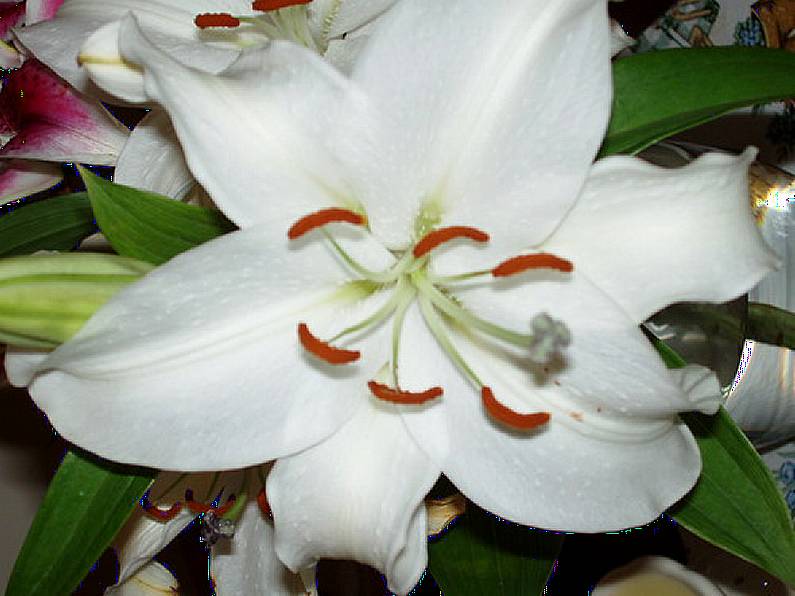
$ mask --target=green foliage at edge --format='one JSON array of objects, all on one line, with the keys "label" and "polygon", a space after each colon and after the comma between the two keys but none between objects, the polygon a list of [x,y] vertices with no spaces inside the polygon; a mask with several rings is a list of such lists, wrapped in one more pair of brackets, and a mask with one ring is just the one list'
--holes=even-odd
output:
[{"label": "green foliage at edge", "polygon": [[151,470],[114,465],[79,451],[74,450],[67,453],[57,472],[39,509],[17,560],[6,590],[6,596],[67,596],[73,592],[128,518],[153,480],[155,472]]}]

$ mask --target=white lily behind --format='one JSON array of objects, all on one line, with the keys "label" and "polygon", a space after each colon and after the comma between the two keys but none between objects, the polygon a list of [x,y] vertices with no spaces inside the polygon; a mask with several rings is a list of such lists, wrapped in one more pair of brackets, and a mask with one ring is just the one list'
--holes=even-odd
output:
[{"label": "white lily behind", "polygon": [[[479,0],[403,0],[378,23],[348,79],[307,49],[285,41],[245,53],[220,76],[188,67],[164,52],[132,16],[117,25],[119,53],[142,72],[145,96],[168,111],[193,173],[223,212],[242,229],[173,259],[109,301],[73,339],[48,355],[19,352],[6,357],[10,381],[28,386],[33,397],[64,437],[109,459],[175,470],[235,469],[277,459],[266,486],[274,517],[276,555],[292,570],[304,569],[321,557],[356,558],[385,572],[390,589],[404,594],[417,582],[426,564],[424,497],[441,472],[478,505],[507,519],[537,527],[586,532],[615,530],[651,521],[690,490],[701,470],[698,447],[677,412],[716,410],[715,396],[688,396],[637,328],[650,314],[677,300],[728,300],[746,291],[777,263],[752,223],[747,198],[747,167],[754,155],[708,155],[679,170],[664,170],[626,156],[592,162],[607,125],[611,96],[608,20],[604,1]],[[570,347],[531,352],[545,337],[529,337],[530,323],[543,312],[563,322],[571,337]],[[331,208],[359,217],[359,227],[333,224],[290,241],[286,232],[305,217]],[[450,225],[488,232],[489,243],[448,242],[418,256],[417,245]],[[522,255],[556,264],[493,280],[491,270]],[[344,350],[359,357],[347,367],[333,366],[314,356]],[[436,395],[421,405],[394,404],[378,384],[391,386],[396,402]],[[540,421],[533,430],[516,428],[529,419]]]}]

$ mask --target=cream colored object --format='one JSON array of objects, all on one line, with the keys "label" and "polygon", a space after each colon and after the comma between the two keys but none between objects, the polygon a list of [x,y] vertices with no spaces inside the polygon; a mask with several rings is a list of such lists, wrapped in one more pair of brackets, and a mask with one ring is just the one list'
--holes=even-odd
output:
[{"label": "cream colored object", "polygon": [[703,576],[688,569],[674,560],[663,557],[651,556],[637,559],[625,566],[612,571],[599,582],[593,592],[593,596],[725,596],[724,592]]},{"label": "cream colored object", "polygon": [[106,596],[172,596],[178,593],[179,585],[170,571],[158,562],[152,561],[125,582],[106,591]]}]

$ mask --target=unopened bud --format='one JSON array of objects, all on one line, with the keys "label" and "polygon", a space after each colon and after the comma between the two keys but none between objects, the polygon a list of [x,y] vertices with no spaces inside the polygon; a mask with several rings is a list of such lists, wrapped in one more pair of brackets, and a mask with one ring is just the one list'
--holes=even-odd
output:
[{"label": "unopened bud", "polygon": [[0,259],[0,342],[24,348],[51,349],[71,338],[98,309],[123,287],[137,280],[154,267],[146,263],[117,255],[86,253],[39,253],[41,254]]}]

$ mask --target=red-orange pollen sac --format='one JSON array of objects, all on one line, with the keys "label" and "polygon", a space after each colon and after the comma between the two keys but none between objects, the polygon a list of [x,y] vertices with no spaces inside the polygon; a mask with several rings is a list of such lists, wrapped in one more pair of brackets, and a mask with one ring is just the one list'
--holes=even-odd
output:
[{"label": "red-orange pollen sac", "polygon": [[380,399],[394,403],[409,405],[418,405],[439,397],[444,393],[442,387],[434,387],[422,392],[410,392],[388,387],[375,381],[369,381],[368,386],[371,392]]},{"label": "red-orange pollen sac", "polygon": [[565,273],[569,273],[573,271],[573,264],[569,261],[551,254],[543,253],[527,255],[518,256],[504,261],[492,270],[493,277],[505,277],[514,275],[530,269],[554,269]]},{"label": "red-orange pollen sac", "polygon": [[210,28],[234,28],[240,26],[240,20],[229,13],[204,13],[196,16],[194,20],[196,26],[201,29]]},{"label": "red-orange pollen sac", "polygon": [[306,324],[300,323],[298,326],[298,333],[301,344],[307,351],[330,364],[337,365],[347,364],[358,360],[361,354],[359,351],[353,351],[336,348],[318,339],[311,333]]},{"label": "red-orange pollen sac", "polygon": [[336,208],[330,208],[325,210],[317,211],[302,218],[292,225],[288,231],[288,238],[292,240],[297,238],[319,227],[321,227],[330,223],[341,222],[357,225],[364,225],[366,222],[365,216],[346,209]]},{"label": "red-orange pollen sac", "polygon": [[550,414],[546,412],[541,412],[526,414],[521,414],[514,411],[497,401],[490,387],[484,386],[481,391],[481,395],[484,406],[491,417],[505,425],[517,430],[532,430],[547,423],[550,419]]},{"label": "red-orange pollen sac", "polygon": [[293,6],[309,4],[312,0],[255,0],[252,5],[253,10],[265,12],[277,10],[288,7]]},{"label": "red-orange pollen sac", "polygon": [[477,242],[487,242],[489,239],[489,235],[482,231],[472,227],[462,226],[452,226],[450,227],[442,228],[432,231],[424,236],[413,248],[413,254],[415,258],[419,258],[425,255],[440,245],[456,238],[467,238]]},{"label": "red-orange pollen sac", "polygon": [[182,509],[183,506],[181,502],[175,502],[169,509],[165,510],[159,508],[147,500],[145,500],[142,504],[145,513],[149,516],[158,521],[164,522],[169,521],[176,517]]},{"label": "red-orange pollen sac", "polygon": [[272,517],[272,512],[269,503],[267,499],[265,488],[263,486],[260,490],[257,496],[257,503],[261,511],[264,515],[268,517]]}]

